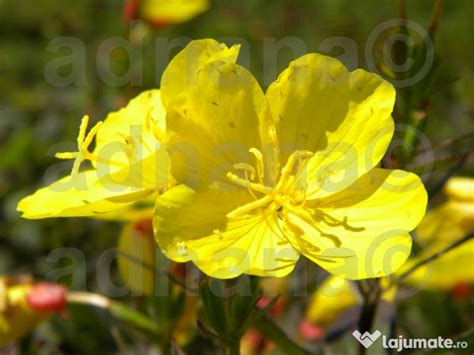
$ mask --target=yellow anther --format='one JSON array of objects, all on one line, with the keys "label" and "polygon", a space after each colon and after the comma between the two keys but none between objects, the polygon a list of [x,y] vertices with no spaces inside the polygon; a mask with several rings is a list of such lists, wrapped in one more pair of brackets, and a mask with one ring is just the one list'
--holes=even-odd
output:
[{"label": "yellow anther", "polygon": [[133,129],[130,134],[131,144],[137,147],[141,146],[139,145],[141,144],[145,149],[148,153],[153,153],[156,151],[150,147],[146,139],[145,138],[144,133],[142,129]]},{"label": "yellow anther", "polygon": [[153,136],[158,142],[163,143],[165,139],[165,136],[161,129],[160,129],[156,124],[152,126],[152,132]]},{"label": "yellow anther", "polygon": [[259,181],[262,185],[264,181],[264,163],[263,154],[256,148],[253,147],[249,149],[249,153],[254,155],[256,159],[257,163],[257,173],[259,180]]},{"label": "yellow anther", "polygon": [[298,150],[291,154],[286,164],[281,171],[280,179],[275,188],[277,190],[281,190],[286,184],[292,175],[296,174],[295,170],[295,166],[297,163],[300,165],[302,160],[305,160],[310,158],[315,154],[311,152],[303,150]]},{"label": "yellow anther", "polygon": [[229,171],[226,175],[229,180],[235,184],[248,189],[265,194],[269,194],[274,190],[270,187],[266,186],[262,184],[253,183],[249,180],[243,179],[234,174],[230,172]]},{"label": "yellow anther", "polygon": [[102,121],[99,121],[89,132],[85,138],[83,142],[83,146],[84,150],[88,150],[87,149],[92,142],[92,141],[99,130],[102,127],[103,123]]},{"label": "yellow anther", "polygon": [[233,165],[234,169],[239,170],[243,170],[246,172],[246,176],[249,172],[250,174],[250,180],[254,180],[255,176],[255,170],[250,164],[244,163],[238,163]]},{"label": "yellow anther", "polygon": [[150,129],[152,127],[153,127],[154,120],[152,116],[153,107],[151,107],[147,109],[147,112],[145,118],[145,128]]},{"label": "yellow anther", "polygon": [[236,218],[247,215],[247,214],[256,209],[265,207],[273,200],[273,196],[267,195],[262,198],[237,208],[227,214],[227,218]]},{"label": "yellow anther", "polygon": [[56,153],[55,156],[59,159],[75,159],[72,170],[71,175],[76,175],[79,171],[81,163],[85,160],[93,158],[93,156],[88,150],[88,148],[101,126],[102,126],[103,122],[99,122],[86,134],[89,121],[89,116],[85,115],[82,119],[77,140],[77,152],[70,152]]},{"label": "yellow anther", "polygon": [[77,143],[78,147],[81,146],[85,139],[86,135],[87,127],[89,123],[89,117],[88,115],[84,115],[82,119],[80,127],[79,132],[77,139]]},{"label": "yellow anther", "polygon": [[55,154],[55,156],[56,158],[65,160],[74,159],[78,156],[78,152],[59,152]]},{"label": "yellow anther", "polygon": [[147,113],[145,117],[145,127],[148,131],[152,133],[153,136],[158,142],[162,143],[164,140],[164,135],[163,131],[159,128],[158,121],[153,115],[153,113],[154,107],[150,107],[147,111]]}]

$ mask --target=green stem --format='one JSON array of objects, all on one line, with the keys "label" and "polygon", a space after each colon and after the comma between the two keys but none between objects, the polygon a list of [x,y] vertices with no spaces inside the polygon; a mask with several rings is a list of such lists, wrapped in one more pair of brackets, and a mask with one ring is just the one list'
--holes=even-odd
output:
[{"label": "green stem", "polygon": [[112,315],[138,329],[150,334],[156,335],[160,335],[160,330],[155,323],[142,314],[118,302],[113,301],[106,297],[98,294],[83,292],[68,292],[66,298],[67,302],[70,304],[81,304],[98,307],[109,311]]},{"label": "green stem", "polygon": [[430,23],[428,27],[428,32],[432,38],[436,31],[441,14],[442,4],[442,0],[436,0],[432,16]]},{"label": "green stem", "polygon": [[[417,137],[418,131],[422,129],[425,124],[427,119],[425,111],[419,111],[413,112],[409,109],[405,114],[408,124],[406,128],[402,143],[403,163],[405,164],[410,163],[417,149]],[[409,103],[406,107],[410,107]],[[408,97],[407,100],[411,98]]]},{"label": "green stem", "polygon": [[397,6],[398,14],[399,18],[403,18],[404,19],[407,17],[406,8],[405,0],[397,0]]},{"label": "green stem", "polygon": [[230,355],[240,355],[240,339],[241,341],[240,337],[239,339],[233,342],[226,345],[227,347],[227,354]]},{"label": "green stem", "polygon": [[[358,329],[360,333],[370,332],[372,328],[379,302],[381,293],[378,283],[376,286],[371,288],[371,290],[364,295],[364,301],[361,312],[358,325]],[[360,344],[359,345],[358,355],[364,355],[366,352],[366,348]]]},{"label": "green stem", "polygon": [[254,327],[260,332],[267,338],[273,341],[276,345],[282,352],[286,354],[299,355],[306,355],[310,353],[304,349],[294,342],[288,338],[287,334],[277,325],[276,325],[272,319],[265,315],[261,317],[254,323]]},{"label": "green stem", "polygon": [[414,272],[420,267],[427,264],[444,255],[451,250],[452,250],[473,238],[474,238],[474,232],[470,232],[460,239],[452,243],[442,250],[438,252],[415,264],[396,279],[396,282],[400,282],[404,280]]},{"label": "green stem", "polygon": [[432,185],[428,190],[428,199],[431,200],[436,194],[442,190],[446,183],[458,170],[462,168],[466,161],[468,160],[470,153],[464,153],[460,158],[447,172],[443,177]]},{"label": "green stem", "polygon": [[171,273],[165,270],[157,270],[157,266],[153,264],[139,258],[124,251],[118,250],[117,254],[122,256],[130,261],[139,265],[153,273],[154,275],[158,274],[163,275],[169,278],[171,282],[172,282],[193,294],[198,295],[198,289],[190,287],[186,284],[186,281],[180,280],[172,275]]}]

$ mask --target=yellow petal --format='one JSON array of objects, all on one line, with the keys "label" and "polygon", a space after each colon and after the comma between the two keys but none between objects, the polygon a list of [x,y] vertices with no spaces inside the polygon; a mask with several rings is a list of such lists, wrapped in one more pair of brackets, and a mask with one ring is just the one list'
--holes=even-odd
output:
[{"label": "yellow petal", "polygon": [[39,189],[33,194],[21,200],[18,205],[18,210],[22,212],[22,218],[35,219],[54,217],[93,216],[119,209],[135,202],[147,196],[154,191],[142,188],[135,188],[119,185],[106,185],[101,182],[95,170],[91,170],[79,173],[73,178],[70,175],[57,181],[46,187]]},{"label": "yellow petal", "polygon": [[474,178],[464,177],[454,177],[449,179],[445,186],[445,192],[448,197],[455,200],[462,201],[467,203],[474,204]]},{"label": "yellow petal", "polygon": [[412,240],[408,232],[414,229],[423,217],[427,202],[427,195],[423,185],[417,175],[397,170],[393,171],[375,168],[346,189],[327,198],[309,202],[307,207],[313,209],[314,224],[310,225],[291,216],[294,225],[302,225],[306,233],[299,237],[305,242],[299,251],[331,273],[350,279],[360,279],[385,276],[394,272],[405,262],[410,253]]},{"label": "yellow petal", "polygon": [[163,103],[166,108],[172,98],[176,97],[184,91],[197,85],[200,70],[206,64],[217,60],[232,63],[236,62],[240,46],[235,45],[230,48],[223,44],[211,39],[204,39],[202,40],[195,40],[191,42],[171,60],[163,74],[160,87],[161,89]]},{"label": "yellow petal", "polygon": [[31,289],[31,285],[15,285],[10,287],[9,287],[4,295],[0,294],[0,297],[5,297],[6,307],[6,310],[0,309],[0,347],[13,343],[30,332],[43,321],[51,317],[52,313],[50,312],[41,312],[33,311],[28,305],[26,299],[28,293]]},{"label": "yellow petal", "polygon": [[448,245],[449,244],[462,237],[469,232],[474,230],[474,203],[461,202],[452,199],[429,211],[416,230],[416,238],[424,248],[428,248],[432,251]]},{"label": "yellow petal", "polygon": [[308,199],[317,193],[319,197],[339,191],[353,183],[356,179],[377,165],[383,156],[393,135],[394,125],[391,115],[395,99],[395,91],[392,85],[374,74],[361,70],[350,72],[336,59],[316,54],[309,54],[296,59],[268,89],[267,96],[274,116],[279,122],[278,134],[284,162],[295,149],[316,152],[307,167]]},{"label": "yellow petal", "polygon": [[101,220],[116,221],[130,222],[144,219],[153,217],[154,209],[154,204],[158,194],[154,193],[135,203],[121,208],[108,213],[102,214],[95,216],[96,218]]},{"label": "yellow petal", "polygon": [[[255,148],[262,152],[267,148],[272,140],[273,121],[263,93],[254,77],[245,69],[236,64],[215,61],[202,67],[198,81],[193,88],[170,103],[167,112],[167,143],[171,158],[172,175],[179,182],[196,189],[205,188],[215,182],[226,181],[225,174],[233,169],[234,164],[249,163],[253,162],[253,157],[248,150]],[[275,163],[270,159],[265,159],[269,167],[275,169]]]},{"label": "yellow petal", "polygon": [[116,112],[110,113],[98,131],[96,137],[96,145],[93,154],[97,159],[92,161],[101,174],[106,174],[120,170],[146,158],[162,150],[161,141],[164,137],[165,127],[165,112],[161,102],[160,90],[150,90],[142,93],[130,101],[127,106]]},{"label": "yellow petal", "polygon": [[356,287],[353,283],[343,278],[335,276],[330,276],[326,278],[313,295],[309,304],[306,317],[314,324],[325,326],[329,325],[335,321],[341,314],[355,306],[362,303],[362,297]]},{"label": "yellow petal", "polygon": [[[402,274],[416,264],[443,250],[455,241],[474,231],[474,202],[469,200],[466,191],[470,181],[455,179],[448,182],[446,189],[450,199],[446,202],[428,212],[416,230],[416,237],[422,249],[417,255],[409,260],[397,274]],[[474,257],[474,240],[470,240],[450,251],[426,265],[419,268],[404,281],[415,287],[436,290],[445,290],[453,287],[460,283],[474,283],[474,268],[472,264]]]},{"label": "yellow petal", "polygon": [[[120,275],[128,287],[133,291],[134,295],[153,295],[155,288],[155,275],[153,270],[150,270],[150,267],[155,267],[156,247],[152,232],[151,220],[139,220],[129,223],[123,227],[119,240],[118,247],[119,253],[117,261]],[[143,224],[145,227],[148,222],[151,229],[144,228],[140,228]]]},{"label": "yellow petal", "polygon": [[282,234],[276,221],[262,214],[239,219],[227,219],[226,214],[249,201],[250,196],[246,191],[240,190],[219,191],[211,190],[196,192],[182,185],[169,190],[157,199],[154,221],[155,236],[159,245],[167,256],[174,261],[181,262],[192,260],[202,271],[210,276],[223,279],[236,277],[242,273],[263,276],[283,277],[293,269],[299,254]]},{"label": "yellow petal", "polygon": [[[431,290],[448,290],[461,283],[474,283],[474,269],[473,265],[474,255],[474,240],[469,241],[439,257],[430,263],[418,268],[414,273],[404,280],[404,282],[413,286],[413,287]],[[424,260],[434,252],[433,248],[429,248],[429,252],[423,252],[410,260],[404,265],[403,270],[406,270],[421,261]],[[435,248],[437,249],[442,250],[442,248]]]},{"label": "yellow petal", "polygon": [[174,180],[170,173],[169,162],[169,156],[164,146],[152,154],[148,155],[141,160],[132,163],[117,171],[110,170],[104,167],[97,167],[97,175],[99,175],[100,182],[104,185],[111,185],[128,186],[137,189],[148,189],[160,192],[175,184]]},{"label": "yellow petal", "polygon": [[141,11],[142,17],[158,25],[170,25],[185,22],[206,11],[209,7],[209,0],[142,0]]}]

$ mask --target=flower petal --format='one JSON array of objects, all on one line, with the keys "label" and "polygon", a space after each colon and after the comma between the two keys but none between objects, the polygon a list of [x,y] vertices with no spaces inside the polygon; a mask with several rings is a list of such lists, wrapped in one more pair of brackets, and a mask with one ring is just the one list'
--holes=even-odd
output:
[{"label": "flower petal", "polygon": [[341,315],[348,310],[362,303],[363,299],[354,283],[343,278],[335,276],[330,276],[326,278],[313,295],[308,306],[306,317],[314,324],[325,326],[329,326]]},{"label": "flower petal", "polygon": [[466,234],[474,230],[474,203],[460,202],[457,200],[451,199],[428,212],[416,230],[416,238],[424,247],[429,253],[437,252],[442,248],[461,238]]},{"label": "flower petal", "polygon": [[[147,219],[143,220],[138,219],[125,225],[120,234],[118,244],[118,253],[117,262],[119,273],[122,279],[128,287],[134,294],[139,296],[148,295],[154,295],[156,276],[153,271],[148,266],[155,265],[156,257],[156,245],[152,234],[150,214]],[[146,227],[149,223],[149,228]]]},{"label": "flower petal", "polygon": [[209,0],[169,0],[165,1],[161,0],[145,0],[140,11],[143,17],[148,20],[157,25],[170,25],[185,22],[205,11],[209,8]]},{"label": "flower petal", "polygon": [[[300,251],[309,258],[333,274],[352,279],[379,277],[393,273],[405,262],[410,253],[412,240],[408,232],[414,229],[421,220],[425,212],[427,201],[427,195],[423,184],[416,175],[398,170],[374,169],[344,190],[327,198],[309,202],[307,207],[312,209],[314,222],[312,227],[307,222],[306,233],[299,238],[305,243]],[[338,251],[342,256],[336,257]]]},{"label": "flower petal", "polygon": [[393,135],[394,125],[391,115],[395,99],[395,91],[393,86],[376,75],[362,70],[348,72],[344,65],[336,59],[317,54],[308,54],[293,61],[290,65],[268,89],[267,95],[274,117],[279,119],[278,134],[284,161],[295,149],[316,152],[307,167],[308,198],[314,198],[317,192],[318,197],[339,191],[352,183],[359,177],[377,165],[383,156]]},{"label": "flower petal", "polygon": [[154,221],[155,237],[166,256],[175,261],[180,262],[192,260],[202,271],[210,276],[218,278],[232,278],[244,273],[262,276],[274,276],[279,277],[287,275],[293,268],[300,255],[289,243],[279,230],[275,220],[268,220],[263,214],[237,219],[229,219],[225,216],[235,208],[249,202],[250,195],[245,191],[241,190],[222,191],[212,190],[196,192],[184,185],[180,185],[166,192],[157,199]]},{"label": "flower petal", "polygon": [[78,173],[74,178],[67,176],[57,181],[46,187],[39,189],[33,194],[21,200],[18,205],[18,210],[22,212],[22,217],[29,219],[37,219],[55,217],[69,217],[92,216],[110,212],[122,208],[135,202],[151,194],[153,190],[142,188],[134,188],[118,185],[107,185],[102,183],[95,170]]},{"label": "flower petal", "polygon": [[[247,70],[237,64],[215,61],[202,67],[199,75],[199,79],[193,88],[170,103],[167,110],[167,143],[171,158],[172,175],[179,182],[196,189],[206,188],[214,183],[225,181],[225,175],[237,163],[250,163],[252,158],[249,148],[258,148],[262,153],[272,140],[273,121],[265,97],[256,80]],[[264,159],[275,170],[275,163],[270,159]]]},{"label": "flower petal", "polygon": [[472,206],[474,203],[474,197],[473,199],[474,191],[474,178],[468,177],[453,177],[449,179],[444,187],[445,193],[450,199],[455,200],[462,202],[470,203]]},{"label": "flower petal", "polygon": [[[474,281],[474,269],[473,265],[474,255],[474,240],[470,240],[443,255],[426,265],[417,268],[404,282],[418,288],[434,290],[448,290],[459,284],[464,283],[472,284]],[[432,247],[429,252],[424,252],[409,260],[403,267],[403,272],[435,253]],[[435,248],[440,252],[444,248]]]},{"label": "flower petal", "polygon": [[92,154],[98,159],[92,161],[94,165],[102,175],[122,169],[148,157],[158,152],[161,148],[162,139],[164,139],[165,125],[165,112],[161,102],[160,90],[150,90],[142,93],[130,101],[127,106],[115,112],[110,113],[107,117],[97,133],[96,138],[96,146]]},{"label": "flower petal", "polygon": [[[471,196],[470,201],[468,194],[470,181],[466,179],[455,178],[448,181],[446,190],[450,199],[446,202],[428,212],[416,230],[416,240],[422,246],[421,251],[407,261],[397,274],[402,274],[421,261],[444,250],[455,241],[459,240],[469,233],[474,232],[474,204]],[[417,287],[435,290],[440,289],[445,290],[453,287],[460,283],[474,283],[474,269],[472,265],[474,258],[474,240],[469,240],[444,254],[425,266],[417,268],[404,282]]]},{"label": "flower petal", "polygon": [[160,87],[161,87],[162,99],[164,107],[167,107],[172,98],[176,97],[183,92],[197,84],[200,69],[206,64],[217,60],[230,63],[235,63],[241,46],[235,45],[229,48],[224,44],[211,39],[204,39],[191,41],[188,45],[171,60],[163,74]]}]

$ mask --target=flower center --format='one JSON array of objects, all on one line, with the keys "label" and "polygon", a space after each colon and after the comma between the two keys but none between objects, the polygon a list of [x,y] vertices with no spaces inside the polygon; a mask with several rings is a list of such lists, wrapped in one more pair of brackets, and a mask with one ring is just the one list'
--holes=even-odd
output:
[{"label": "flower center", "polygon": [[274,186],[269,186],[264,184],[265,171],[264,170],[264,158],[262,153],[257,148],[251,148],[249,151],[254,157],[256,161],[256,167],[246,163],[239,163],[234,165],[234,169],[243,171],[243,178],[232,172],[227,172],[227,178],[234,184],[247,189],[255,200],[228,213],[227,218],[236,218],[241,217],[260,209],[265,209],[270,212],[277,213],[295,208],[304,206],[306,199],[305,195],[306,189],[305,169],[307,161],[313,156],[313,152],[302,150],[297,150],[291,154],[286,164],[282,169]]},{"label": "flower center", "polygon": [[[249,164],[243,163],[235,164],[234,169],[244,171],[244,178],[232,172],[227,172],[227,178],[236,185],[246,188],[253,197],[254,201],[239,207],[227,214],[227,218],[244,218],[252,213],[263,212],[265,217],[271,214],[276,215],[276,219],[265,218],[266,222],[280,220],[284,223],[270,226],[279,230],[284,234],[288,233],[294,236],[298,236],[306,233],[301,223],[308,225],[317,232],[319,236],[328,239],[334,246],[338,247],[342,245],[341,240],[336,235],[329,233],[322,229],[322,223],[328,227],[341,227],[356,232],[363,231],[364,228],[351,226],[346,217],[340,220],[317,208],[306,204],[306,191],[307,187],[306,174],[307,161],[314,155],[311,151],[297,150],[291,154],[286,164],[278,175],[277,183],[273,186],[264,185],[264,166],[263,155],[256,148],[251,148],[250,153],[254,155],[257,162],[256,168]],[[325,178],[323,177],[319,186],[323,186]]]}]

